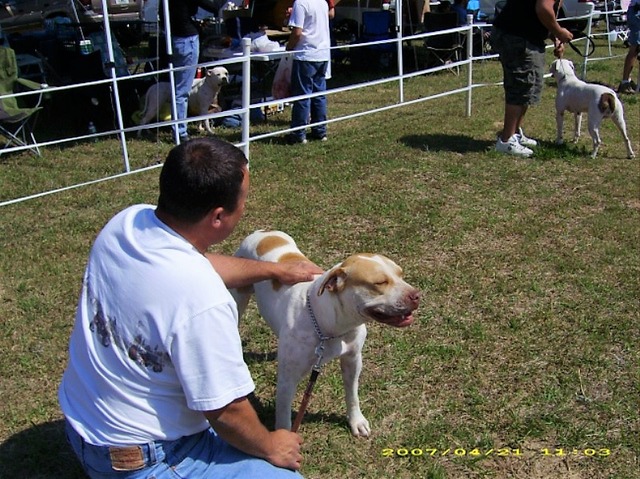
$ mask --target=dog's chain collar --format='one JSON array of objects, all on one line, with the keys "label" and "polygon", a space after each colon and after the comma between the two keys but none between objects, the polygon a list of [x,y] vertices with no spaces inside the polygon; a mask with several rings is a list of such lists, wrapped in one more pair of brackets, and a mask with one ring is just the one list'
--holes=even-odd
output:
[{"label": "dog's chain collar", "polygon": [[321,366],[321,362],[323,358],[325,346],[325,342],[336,338],[338,336],[325,336],[322,332],[319,326],[318,322],[311,306],[310,294],[311,293],[307,292],[307,306],[314,329],[320,341],[319,345],[316,347],[315,352],[318,359],[317,359],[316,363],[313,368],[315,371],[319,371]]},{"label": "dog's chain collar", "polygon": [[316,347],[315,351],[317,358],[316,364],[313,367],[309,381],[304,393],[302,402],[298,411],[291,430],[296,433],[299,428],[311,397],[314,386],[321,370],[321,363],[323,358],[325,346],[325,342],[336,338],[340,336],[325,336],[322,332],[319,325],[312,308],[310,298],[309,292],[307,292],[307,306],[314,329],[320,341],[319,345]]}]

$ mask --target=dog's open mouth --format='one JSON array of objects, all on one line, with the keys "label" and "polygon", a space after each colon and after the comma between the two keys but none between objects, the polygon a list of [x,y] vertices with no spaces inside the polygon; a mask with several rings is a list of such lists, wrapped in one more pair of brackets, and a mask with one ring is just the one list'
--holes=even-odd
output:
[{"label": "dog's open mouth", "polygon": [[408,326],[412,324],[414,320],[413,312],[409,311],[404,314],[397,315],[391,315],[379,310],[372,308],[367,311],[370,316],[377,321],[390,326],[395,327],[404,327]]}]

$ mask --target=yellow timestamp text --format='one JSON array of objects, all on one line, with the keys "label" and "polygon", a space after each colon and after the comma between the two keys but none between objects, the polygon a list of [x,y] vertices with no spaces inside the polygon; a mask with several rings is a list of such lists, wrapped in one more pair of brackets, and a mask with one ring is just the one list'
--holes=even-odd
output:
[{"label": "yellow timestamp text", "polygon": [[519,457],[537,455],[544,457],[560,457],[571,456],[594,457],[607,457],[611,455],[611,450],[607,448],[544,448],[537,450],[530,450],[524,451],[519,448],[465,448],[461,447],[441,448],[409,448],[402,447],[398,448],[383,448],[381,453],[382,457],[442,457],[446,456],[461,457],[469,457],[473,458],[494,456],[501,457]]}]

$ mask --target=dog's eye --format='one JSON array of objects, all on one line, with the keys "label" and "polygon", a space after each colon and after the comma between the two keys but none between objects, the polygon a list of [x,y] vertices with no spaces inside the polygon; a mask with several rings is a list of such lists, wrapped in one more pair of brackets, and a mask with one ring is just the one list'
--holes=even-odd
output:
[{"label": "dog's eye", "polygon": [[384,286],[388,284],[388,282],[387,280],[384,280],[380,281],[373,283],[377,286]]}]

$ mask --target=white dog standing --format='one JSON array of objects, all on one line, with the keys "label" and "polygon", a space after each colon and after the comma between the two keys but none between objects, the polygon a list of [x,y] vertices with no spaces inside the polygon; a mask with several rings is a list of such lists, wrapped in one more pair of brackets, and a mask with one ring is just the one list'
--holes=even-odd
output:
[{"label": "white dog standing", "polygon": [[[347,406],[347,419],[354,436],[370,436],[370,427],[359,406],[358,383],[362,365],[361,351],[366,337],[366,322],[374,321],[396,327],[406,327],[414,321],[413,313],[418,306],[420,298],[419,291],[403,280],[401,268],[388,258],[377,254],[356,254],[346,259],[312,281],[289,286],[270,281],[263,281],[253,286],[259,312],[278,337],[278,367],[276,401],[276,428],[291,429],[291,409],[298,384],[314,365],[322,365],[339,356]],[[292,238],[283,232],[259,230],[245,238],[235,256],[275,262],[298,261],[305,259]],[[231,291],[238,305],[239,317],[244,312],[253,291],[244,289]]]},{"label": "white dog standing", "polygon": [[[205,115],[209,112],[212,105],[217,105],[217,97],[223,85],[228,83],[228,70],[224,67],[216,67],[206,71],[206,75],[202,78],[194,80],[189,96],[188,105],[188,113],[192,116],[200,116]],[[141,116],[140,125],[145,125],[157,118],[162,106],[171,100],[171,87],[169,82],[158,82],[150,87],[145,94],[145,102],[143,111]],[[209,134],[215,134],[209,119],[203,121],[204,127]],[[142,130],[138,130],[138,136],[141,135]]]},{"label": "white dog standing", "polygon": [[582,112],[588,112],[588,129],[593,142],[592,158],[596,157],[601,143],[599,128],[603,118],[611,118],[622,134],[626,146],[628,158],[635,158],[627,132],[624,117],[623,105],[613,90],[603,85],[587,83],[577,78],[575,74],[573,63],[565,59],[558,59],[552,63],[550,71],[555,78],[558,86],[556,100],[557,144],[563,144],[563,129],[564,111],[575,113],[575,122],[574,143],[578,140],[580,135]]}]

